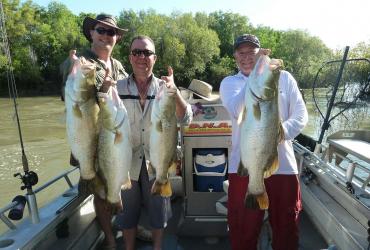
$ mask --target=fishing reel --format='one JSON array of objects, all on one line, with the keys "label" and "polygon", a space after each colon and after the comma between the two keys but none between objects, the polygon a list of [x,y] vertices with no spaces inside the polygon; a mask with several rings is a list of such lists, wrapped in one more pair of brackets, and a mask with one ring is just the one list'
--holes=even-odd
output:
[{"label": "fishing reel", "polygon": [[22,180],[23,186],[21,186],[21,190],[27,189],[31,189],[32,187],[38,183],[38,176],[35,172],[31,171],[26,171],[24,175],[23,175],[20,173],[18,173],[14,174],[14,177],[18,177]]}]

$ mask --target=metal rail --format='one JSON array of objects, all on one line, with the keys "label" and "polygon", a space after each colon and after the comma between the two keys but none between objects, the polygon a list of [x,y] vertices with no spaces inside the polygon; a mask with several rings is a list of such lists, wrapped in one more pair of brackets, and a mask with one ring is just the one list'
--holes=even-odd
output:
[{"label": "metal rail", "polygon": [[[294,142],[294,146],[295,150],[301,157],[299,163],[301,169],[302,167],[303,161],[307,160],[311,162],[316,167],[331,173],[331,175],[337,179],[341,183],[345,186],[347,182],[354,184],[364,192],[369,193],[367,186],[368,186],[370,179],[370,170],[364,166],[360,163],[353,160],[346,156],[341,155],[336,152],[332,153],[336,155],[336,157],[333,157],[332,162],[327,162],[327,151],[323,147],[323,152],[320,154],[312,152],[308,149],[296,142]],[[347,169],[334,163],[337,156],[347,161],[349,165]],[[355,171],[356,168],[360,169],[365,172],[369,177],[365,180],[356,174]],[[355,179],[355,181],[352,180]]]},{"label": "metal rail", "polygon": [[[79,169],[77,168],[73,168],[57,176],[46,183],[40,187],[34,190],[35,194],[49,187],[61,179],[64,178],[66,182],[70,189],[74,187],[68,175],[75,171]],[[9,229],[14,230],[17,228],[15,224],[10,220],[9,220],[5,214],[5,213],[13,208],[18,205],[18,202],[10,202],[10,203],[0,209],[0,218],[1,220]]]}]

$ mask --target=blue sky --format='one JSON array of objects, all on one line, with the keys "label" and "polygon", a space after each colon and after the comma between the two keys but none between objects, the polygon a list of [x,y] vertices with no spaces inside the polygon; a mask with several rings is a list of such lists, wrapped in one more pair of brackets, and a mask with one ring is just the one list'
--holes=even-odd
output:
[{"label": "blue sky", "polygon": [[[207,13],[219,10],[232,12],[247,16],[253,25],[260,25],[269,26],[277,30],[299,29],[308,31],[312,35],[317,36],[329,47],[333,49],[343,49],[346,45],[353,46],[360,42],[370,43],[370,0],[181,0],[128,0],[124,1],[110,0],[91,0],[87,1],[67,0],[58,0],[65,5],[74,13],[87,12],[96,13],[105,12],[118,16],[121,11],[131,9],[135,11],[144,10],[151,8],[157,11],[158,13],[169,14],[174,11],[189,12],[205,12]],[[52,1],[40,0],[33,0],[33,2],[45,7]]]}]

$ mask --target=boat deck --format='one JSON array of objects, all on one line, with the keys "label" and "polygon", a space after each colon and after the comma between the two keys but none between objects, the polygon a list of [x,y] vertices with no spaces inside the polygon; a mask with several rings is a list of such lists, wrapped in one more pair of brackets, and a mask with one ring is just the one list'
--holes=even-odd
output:
[{"label": "boat deck", "polygon": [[[228,237],[212,237],[180,236],[176,234],[178,224],[182,214],[182,204],[183,200],[181,198],[177,198],[172,202],[173,216],[170,220],[168,226],[165,230],[165,236],[163,242],[163,250],[227,250],[231,249]],[[303,211],[300,218],[300,243],[299,250],[325,249],[328,247],[325,241],[309,219],[306,213]],[[267,232],[264,227],[261,232],[263,232],[260,249],[272,249],[269,240],[270,238],[266,232]],[[151,244],[152,243],[139,240],[137,240],[136,244],[137,250],[147,250],[152,249]],[[117,232],[116,238],[118,250],[124,249],[124,243],[121,231]],[[104,249],[101,245],[97,249]]]}]

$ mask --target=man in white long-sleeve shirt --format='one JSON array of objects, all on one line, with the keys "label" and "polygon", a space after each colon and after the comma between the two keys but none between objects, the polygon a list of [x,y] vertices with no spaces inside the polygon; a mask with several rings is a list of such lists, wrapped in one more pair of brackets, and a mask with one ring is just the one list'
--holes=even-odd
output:
[{"label": "man in white long-sleeve shirt", "polygon": [[[308,119],[307,111],[296,81],[288,71],[281,71],[279,82],[279,109],[284,131],[284,141],[278,145],[279,167],[276,173],[264,181],[269,199],[269,221],[273,232],[272,246],[274,250],[280,250],[298,249],[298,216],[302,207],[297,165],[292,145],[292,141],[302,130],[306,124]],[[234,44],[234,57],[239,70],[237,74],[224,78],[220,86],[220,93],[223,104],[230,114],[232,121],[232,151],[229,160],[228,219],[230,240],[233,250],[240,249],[256,249],[265,211],[245,208],[244,201],[249,179],[236,174],[240,159],[240,128],[237,122],[238,117],[244,106],[245,86],[249,84],[248,77],[256,63],[257,53],[267,53],[260,48],[260,43],[257,37],[253,35],[245,34],[237,38]]]}]

